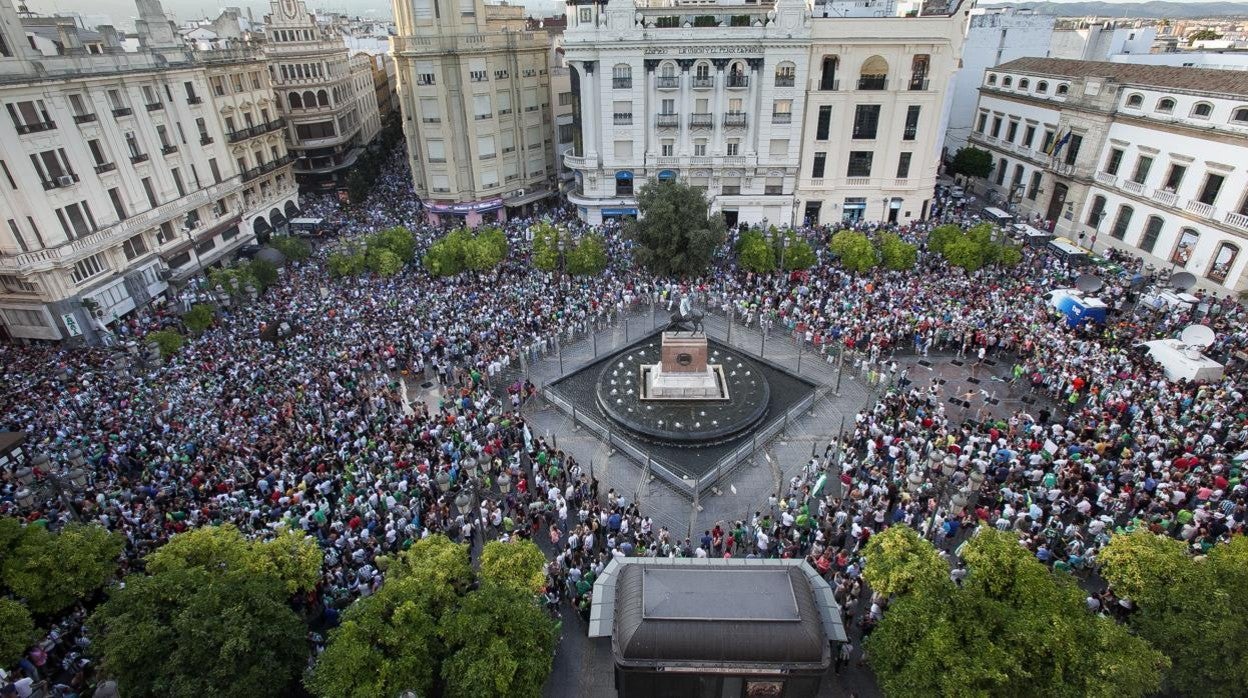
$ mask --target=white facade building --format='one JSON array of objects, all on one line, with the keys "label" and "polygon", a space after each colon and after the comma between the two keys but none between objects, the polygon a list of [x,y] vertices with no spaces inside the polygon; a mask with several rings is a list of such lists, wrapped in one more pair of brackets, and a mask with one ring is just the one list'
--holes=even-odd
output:
[{"label": "white facade building", "polygon": [[952,157],[957,150],[965,146],[975,118],[980,86],[986,69],[1021,57],[1047,57],[1056,17],[1008,7],[972,8],[963,49],[961,70],[957,73],[951,99],[951,111],[944,144],[947,157]]},{"label": "white facade building", "polygon": [[1240,253],[1248,242],[1248,93],[1248,72],[1049,59],[1020,59],[986,71],[972,144],[992,152],[995,165],[989,180],[991,202],[1002,202],[1024,214],[1033,214],[1055,222],[1057,232],[1095,250],[1110,246],[1135,254],[1156,267],[1191,271],[1204,289],[1235,293],[1248,289],[1247,256]]},{"label": "white facade building", "polygon": [[678,178],[705,189],[713,210],[721,212],[728,223],[772,221],[785,224],[793,216],[804,119],[811,22],[810,11],[804,0],[778,0],[773,4],[712,3],[692,5],[626,0],[600,2],[569,2],[564,45],[575,97],[576,145],[564,161],[575,173],[576,185],[568,196],[583,220],[596,224],[605,218],[637,215],[635,193],[651,179]]},{"label": "white facade building", "polygon": [[373,67],[368,55],[350,53],[341,33],[332,23],[322,24],[309,12],[303,0],[270,0],[271,12],[265,18],[265,54],[269,62],[270,77],[278,94],[279,105],[288,123],[287,138],[296,161],[296,175],[309,186],[330,189],[342,186],[351,167],[380,130],[381,124],[373,77]]},{"label": "white facade building", "polygon": [[1063,20],[1055,26],[1050,43],[1048,57],[1091,61],[1104,61],[1114,54],[1149,54],[1158,34],[1155,27],[1138,27],[1125,23],[1120,24],[1112,21]]},{"label": "white facade building", "polygon": [[245,51],[191,52],[176,35],[156,0],[138,0],[138,30],[144,49],[125,53],[112,27],[100,27],[101,53],[89,53],[78,38],[71,20],[60,26],[58,55],[41,55],[33,50],[10,0],[0,0],[0,99],[6,114],[0,118],[0,320],[8,337],[16,339],[99,341],[106,326],[166,291],[169,281],[192,274],[253,240],[259,221],[270,227],[272,213],[282,217],[297,206],[297,193],[280,134],[231,131],[226,120],[246,113],[259,123],[278,118],[261,55]]},{"label": "white facade building", "polygon": [[960,57],[966,19],[955,6],[951,14],[931,10],[917,17],[815,19],[812,24],[809,63],[808,75],[797,199],[792,213],[794,222],[827,224],[864,219],[902,221],[926,218],[937,177],[944,134],[951,106],[949,98]]}]

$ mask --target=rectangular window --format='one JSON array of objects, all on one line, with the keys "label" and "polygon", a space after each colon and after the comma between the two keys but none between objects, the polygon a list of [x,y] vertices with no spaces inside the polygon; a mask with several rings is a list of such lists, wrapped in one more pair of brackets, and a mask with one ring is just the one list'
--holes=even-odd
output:
[{"label": "rectangular window", "polygon": [[501,139],[502,153],[507,154],[515,151],[515,133],[510,129],[504,129],[501,133]]},{"label": "rectangular window", "polygon": [[847,171],[847,177],[870,177],[872,165],[873,155],[873,151],[851,151],[849,157]]},{"label": "rectangular window", "polygon": [[1115,221],[1110,233],[1113,238],[1120,240],[1124,240],[1134,210],[1130,206],[1120,205]]},{"label": "rectangular window", "polygon": [[1117,176],[1124,153],[1123,149],[1113,148],[1110,152],[1108,160],[1105,169],[1105,173]]},{"label": "rectangular window", "polygon": [[159,203],[150,177],[141,178],[141,182],[145,192],[150,208],[155,208],[159,206]]},{"label": "rectangular window", "polygon": [[1209,173],[1206,178],[1204,185],[1199,196],[1199,201],[1210,206],[1214,205],[1225,180],[1224,176],[1219,174]]},{"label": "rectangular window", "polygon": [[1140,240],[1138,247],[1145,253],[1152,253],[1159,238],[1164,220],[1157,216],[1150,216]]},{"label": "rectangular window", "polygon": [[632,142],[627,140],[616,140],[614,143],[613,153],[616,160],[625,160],[631,158],[632,150]]},{"label": "rectangular window", "polygon": [[994,116],[993,119],[992,126],[990,134],[991,137],[995,138],[999,137],[1003,121],[1002,117],[998,116]]},{"label": "rectangular window", "polygon": [[39,132],[54,129],[55,125],[46,109],[45,103],[41,100],[32,100],[6,104],[6,108],[15,127],[19,134],[25,134]]},{"label": "rectangular window", "polygon": [[613,122],[617,125],[628,125],[632,124],[633,116],[633,103],[630,101],[615,101],[613,104]]},{"label": "rectangular window", "polygon": [[477,137],[478,156],[482,159],[491,159],[496,157],[497,153],[495,147],[495,139],[493,135],[487,135]]},{"label": "rectangular window", "polygon": [[1006,141],[1010,143],[1014,142],[1016,138],[1020,122],[1016,119],[1011,119],[1007,128],[1006,137]]},{"label": "rectangular window", "polygon": [[827,152],[815,152],[813,159],[811,177],[814,179],[822,179],[825,175],[826,162],[827,156]]},{"label": "rectangular window", "polygon": [[15,220],[9,218],[8,223],[12,235],[18,247],[22,253],[29,252],[29,248],[25,241]]},{"label": "rectangular window", "polygon": [[704,139],[700,139],[694,142],[694,157],[705,157],[707,153],[707,141]]},{"label": "rectangular window", "polygon": [[1069,141],[1066,152],[1065,164],[1073,166],[1076,162],[1082,143],[1082,135],[1071,135]]},{"label": "rectangular window", "polygon": [[71,276],[75,284],[79,284],[88,279],[103,273],[109,269],[103,254],[99,253],[86,258],[76,263]]},{"label": "rectangular window", "polygon": [[817,119],[816,132],[816,141],[826,141],[829,137],[832,108],[830,105],[820,106]]},{"label": "rectangular window", "polygon": [[769,143],[769,149],[768,153],[770,157],[783,157],[787,155],[789,150],[789,139],[772,139]]},{"label": "rectangular window", "polygon": [[2,160],[0,160],[0,171],[2,171],[11,189],[16,190],[17,186],[15,181],[6,163]]},{"label": "rectangular window", "polygon": [[900,152],[896,178],[901,179],[908,179],[912,155],[912,152]]},{"label": "rectangular window", "polygon": [[881,105],[856,105],[855,116],[852,133],[852,139],[876,139]]},{"label": "rectangular window", "polygon": [[438,123],[441,121],[440,114],[440,107],[438,99],[426,97],[420,99],[420,114],[422,123]]},{"label": "rectangular window", "polygon": [[[910,105],[907,110],[906,120],[903,135],[903,140],[911,141],[916,139],[917,133],[917,129],[921,111],[921,105]],[[1013,126],[1017,127],[1017,122],[1013,122]]]},{"label": "rectangular window", "polygon": [[791,122],[792,99],[773,100],[772,122],[782,124]]},{"label": "rectangular window", "polygon": [[142,233],[131,237],[124,241],[123,246],[123,250],[127,260],[133,260],[147,253],[147,249]]},{"label": "rectangular window", "polygon": [[1044,133],[1044,137],[1041,150],[1046,153],[1049,153],[1054,142],[1055,136],[1055,131],[1046,129]]},{"label": "rectangular window", "polygon": [[1031,148],[1033,144],[1036,132],[1036,127],[1033,125],[1027,125],[1025,129],[1023,143],[1024,147]]},{"label": "rectangular window", "polygon": [[978,117],[976,128],[976,132],[981,134],[985,134],[988,115],[986,112],[981,112]]},{"label": "rectangular window", "polygon": [[119,188],[114,187],[108,190],[109,197],[119,221],[123,221],[128,218],[128,214],[121,196]]},{"label": "rectangular window", "polygon": [[1027,196],[1028,200],[1035,201],[1037,198],[1042,177],[1041,172],[1037,170],[1032,173],[1030,182],[1026,196]]},{"label": "rectangular window", "polygon": [[213,177],[214,183],[219,183],[222,181],[219,169],[217,162],[215,158],[211,158],[209,161],[210,170]]},{"label": "rectangular window", "polygon": [[1146,156],[1139,156],[1136,162],[1135,169],[1132,176],[1132,181],[1139,184],[1143,184],[1146,181],[1153,162],[1153,158]]},{"label": "rectangular window", "polygon": [[1094,197],[1087,217],[1085,221],[1086,225],[1095,228],[1099,225],[1101,219],[1105,214],[1106,198],[1098,195]]},{"label": "rectangular window", "polygon": [[1178,164],[1172,164],[1167,176],[1164,189],[1170,192],[1176,192],[1180,186],[1186,171],[1186,166]]},{"label": "rectangular window", "polygon": [[734,157],[739,155],[739,149],[740,143],[739,139],[730,139],[726,144],[727,151],[725,155]]},{"label": "rectangular window", "polygon": [[445,146],[443,140],[430,140],[426,142],[426,150],[428,161],[432,163],[442,163],[446,162]]},{"label": "rectangular window", "polygon": [[178,193],[179,197],[186,196],[186,190],[179,168],[175,168],[171,168],[171,172],[175,183],[175,187]]},{"label": "rectangular window", "polygon": [[473,96],[474,112],[475,119],[480,120],[492,118],[492,112],[491,99],[489,94],[478,94]]},{"label": "rectangular window", "polygon": [[496,93],[498,112],[499,115],[510,114],[512,111],[511,92],[504,90]]},{"label": "rectangular window", "polygon": [[674,154],[674,141],[670,139],[664,139],[661,144],[661,156],[668,157],[672,157]]}]

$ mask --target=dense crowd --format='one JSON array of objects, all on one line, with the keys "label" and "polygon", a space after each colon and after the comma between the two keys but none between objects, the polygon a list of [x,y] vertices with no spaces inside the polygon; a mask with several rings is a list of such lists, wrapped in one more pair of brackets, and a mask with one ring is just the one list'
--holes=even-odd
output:
[{"label": "dense crowd", "polygon": [[[1041,561],[1072,569],[1088,566],[1112,529],[1143,525],[1187,540],[1199,551],[1243,529],[1248,495],[1236,459],[1248,439],[1239,372],[1214,385],[1176,385],[1129,348],[1141,338],[1170,335],[1196,319],[1188,308],[1139,319],[1129,312],[1132,291],[1126,277],[1109,279],[1103,295],[1117,310],[1108,326],[1070,329],[1039,300],[1044,290],[1069,284],[1074,271],[1043,253],[1029,251],[1018,269],[955,273],[930,254],[913,271],[848,274],[827,257],[821,244],[829,230],[805,228],[821,259],[807,275],[750,274],[724,260],[706,277],[683,285],[629,268],[627,244],[612,225],[603,226],[612,268],[595,278],[553,278],[530,269],[524,256],[527,229],[541,217],[585,230],[565,209],[551,209],[504,223],[513,253],[496,271],[435,280],[414,265],[392,278],[329,279],[322,263],[331,241],[308,262],[291,265],[259,301],[224,308],[219,322],[161,366],[147,365],[114,349],[63,349],[47,346],[0,346],[5,391],[0,398],[0,428],[27,432],[33,450],[61,463],[79,448],[86,458],[90,480],[68,511],[47,487],[32,509],[18,509],[8,473],[0,490],[0,512],[55,526],[77,517],[119,531],[126,537],[124,571],[173,534],[199,525],[228,523],[261,538],[285,526],[313,535],[326,553],[322,585],[301,602],[306,612],[332,625],[340,609],[383,583],[377,560],[436,532],[479,546],[489,539],[535,538],[550,553],[548,605],[572,604],[587,615],[595,579],[614,555],[805,556],[831,581],[848,612],[861,593],[862,545],[885,525],[906,524],[951,543],[976,522],[1015,530]],[[522,407],[537,393],[520,368],[550,351],[554,341],[605,323],[641,304],[670,299],[685,291],[743,324],[785,333],[830,358],[845,350],[855,365],[892,384],[825,453],[805,466],[749,520],[724,521],[688,538],[645,517],[644,504],[600,487],[575,459],[527,428]],[[946,411],[944,388],[897,372],[896,358],[909,353],[993,357],[1012,366],[1011,381],[1050,407],[1001,419],[961,422]],[[305,199],[303,215],[330,219],[347,238],[398,224],[413,230],[422,249],[444,231],[426,222],[398,154],[362,205],[343,207],[334,199]],[[1202,319],[1218,330],[1215,353],[1248,348],[1243,307],[1223,299]],[[941,221],[971,222],[970,214],[940,199],[932,222],[882,226],[916,242]],[[171,310],[144,309],[119,322],[118,335],[136,338],[175,320]],[[80,667],[81,632],[72,627],[35,650]],[[260,327],[283,321],[294,328],[294,337],[275,343],[260,338]],[[409,397],[426,380],[439,384],[437,404]]]}]

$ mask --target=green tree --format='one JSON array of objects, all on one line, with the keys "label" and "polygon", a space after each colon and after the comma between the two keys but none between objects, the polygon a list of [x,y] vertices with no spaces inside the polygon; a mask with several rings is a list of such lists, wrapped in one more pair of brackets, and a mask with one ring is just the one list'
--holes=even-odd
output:
[{"label": "green tree", "polygon": [[950,174],[982,178],[987,178],[993,169],[992,155],[987,151],[968,146],[960,149],[955,153],[954,158],[948,168]]},{"label": "green tree", "polygon": [[278,280],[278,272],[276,267],[273,263],[263,259],[253,259],[247,265],[248,274],[254,279],[257,289],[261,291],[270,287]]},{"label": "green tree", "polygon": [[234,267],[209,269],[207,273],[209,287],[215,289],[219,286],[227,293],[233,296],[241,295],[248,284],[259,287],[259,285],[252,276],[246,264],[242,264]]},{"label": "green tree", "polygon": [[945,246],[954,240],[963,236],[963,231],[957,224],[944,224],[933,229],[928,235],[927,246],[930,251],[937,254],[942,254]]},{"label": "green tree", "polygon": [[811,268],[818,262],[814,251],[806,239],[797,237],[790,231],[790,239],[786,247],[784,255],[784,265],[786,270],[802,270]]},{"label": "green tree", "polygon": [[1003,266],[1010,267],[1017,266],[1022,260],[1022,251],[1018,246],[1006,244],[1001,246],[998,255],[998,263]]},{"label": "green tree", "polygon": [[182,335],[174,330],[167,329],[148,333],[144,338],[148,341],[153,341],[158,345],[161,357],[166,360],[178,352],[186,340]]},{"label": "green tree", "polygon": [[94,641],[90,651],[100,659],[102,673],[117,680],[123,695],[198,698],[205,696],[233,696],[281,695],[297,676],[306,658],[306,628],[288,605],[282,583],[272,576],[190,567],[150,575],[130,574],[124,586],[117,587],[89,619]]},{"label": "green tree", "polygon": [[268,244],[275,249],[282,253],[288,260],[295,261],[303,261],[307,259],[311,256],[312,250],[309,243],[299,238],[289,235],[279,235],[271,238]]},{"label": "green tree", "polygon": [[578,276],[593,276],[601,273],[607,268],[607,257],[603,238],[595,233],[585,233],[567,255],[567,269],[570,274]]},{"label": "green tree", "polygon": [[[1020,545],[1015,534],[982,527],[962,551],[969,573],[961,588],[941,579],[940,583],[902,584],[908,590],[897,597],[865,645],[886,695],[971,696],[1145,696],[1157,692],[1167,661],[1164,656],[1114,622],[1086,612],[1083,593],[1068,575],[1054,575]],[[913,539],[902,548],[907,553],[901,559],[930,557],[913,551]]]},{"label": "green tree", "polygon": [[360,204],[366,199],[371,188],[371,184],[363,169],[358,167],[348,175],[346,183],[348,195],[352,203]]},{"label": "green tree", "polygon": [[775,249],[757,230],[751,229],[742,234],[739,239],[736,247],[739,266],[749,271],[757,273],[767,273],[776,269]]},{"label": "green tree", "polygon": [[868,238],[862,233],[850,230],[842,230],[833,235],[829,247],[830,251],[837,256],[844,267],[852,272],[861,273],[869,270],[876,266],[877,262],[875,249]]},{"label": "green tree", "polygon": [[533,235],[531,261],[539,270],[550,272],[558,268],[560,263],[560,239],[562,234],[560,229],[545,222],[539,222],[532,227]]},{"label": "green tree", "polygon": [[1212,29],[1201,29],[1190,33],[1186,36],[1189,42],[1204,41],[1214,41],[1219,40],[1223,37]]},{"label": "green tree", "polygon": [[871,537],[864,552],[867,564],[864,568],[864,577],[874,591],[887,595],[903,595],[911,593],[921,593],[925,590],[942,591],[942,585],[951,584],[948,565],[928,541],[920,537],[914,529],[908,526],[892,526],[884,531]]},{"label": "green tree", "polygon": [[35,625],[27,608],[16,601],[0,597],[0,667],[11,667],[19,661],[25,651],[37,638]]},{"label": "green tree", "polygon": [[125,544],[121,534],[108,531],[97,525],[70,524],[54,534],[39,526],[26,526],[15,550],[5,561],[3,572],[4,582],[16,596],[23,599],[30,610],[40,614],[56,613],[89,596],[107,582],[116,572],[119,556]]},{"label": "green tree", "polygon": [[707,269],[716,250],[724,241],[726,233],[722,216],[708,216],[709,208],[702,189],[675,180],[650,180],[638,193],[637,200],[642,219],[628,222],[624,232],[636,243],[634,255],[639,264],[655,274],[663,276],[697,276]]},{"label": "green tree", "polygon": [[366,255],[361,249],[351,247],[330,254],[327,260],[327,265],[331,276],[337,278],[356,276],[362,273],[366,267]]},{"label": "green tree", "polygon": [[1166,653],[1173,665],[1166,678],[1167,689],[1176,694],[1222,697],[1241,695],[1248,682],[1248,538],[1236,535],[1229,544],[1215,546],[1204,559],[1191,557],[1184,542],[1154,534],[1142,528],[1131,533],[1114,535],[1098,557],[1103,575],[1117,593],[1132,600],[1137,610],[1128,618],[1129,626],[1137,635]]},{"label": "green tree", "polygon": [[147,556],[145,562],[148,573],[159,575],[181,570],[199,569],[215,573],[236,573],[242,575],[274,578],[291,594],[313,590],[319,581],[323,557],[314,539],[292,529],[282,529],[274,539],[266,542],[250,541],[232,524],[205,526],[175,535],[169,541]]},{"label": "green tree", "polygon": [[215,309],[212,305],[200,303],[193,306],[191,310],[186,313],[182,316],[182,320],[188,331],[195,335],[201,334],[211,326],[215,318]]},{"label": "green tree", "polygon": [[541,695],[543,685],[551,670],[557,635],[554,621],[540,609],[533,593],[501,584],[491,584],[487,579],[482,588],[466,595],[456,613],[444,615],[440,630],[450,654],[440,668],[446,687],[445,695],[450,698],[535,698]]},{"label": "green tree", "polygon": [[402,270],[403,262],[394,252],[384,248],[370,248],[366,255],[366,265],[369,270],[381,276],[386,277],[392,276]]},{"label": "green tree", "polygon": [[480,561],[480,573],[482,578],[493,584],[527,591],[531,594],[538,594],[545,585],[545,556],[535,544],[529,541],[519,541],[508,543],[493,541],[484,546]]},{"label": "green tree", "polygon": [[880,256],[885,267],[891,270],[906,270],[913,269],[917,263],[917,247],[904,241],[895,232],[882,234],[879,241]]},{"label": "green tree", "polygon": [[438,276],[450,276],[466,270],[487,271],[499,265],[507,257],[508,245],[505,235],[501,229],[494,227],[480,228],[475,234],[463,228],[457,229],[432,244],[422,260],[422,265],[432,274]]},{"label": "green tree", "polygon": [[370,251],[375,248],[387,250],[394,254],[404,264],[412,262],[415,258],[416,244],[414,235],[406,227],[396,226],[370,235],[367,240],[367,245]]},{"label": "green tree", "polygon": [[969,272],[975,271],[983,267],[985,263],[985,248],[970,237],[964,235],[952,241],[945,245],[942,252],[945,259],[952,265],[963,269]]}]

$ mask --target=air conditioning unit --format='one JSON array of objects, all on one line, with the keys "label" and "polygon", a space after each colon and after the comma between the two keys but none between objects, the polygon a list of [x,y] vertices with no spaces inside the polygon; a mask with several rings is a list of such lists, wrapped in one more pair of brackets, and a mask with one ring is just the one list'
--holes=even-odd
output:
[{"label": "air conditioning unit", "polygon": [[57,182],[59,186],[63,187],[67,186],[71,186],[74,182],[73,177],[68,175],[62,175],[57,178]]}]

